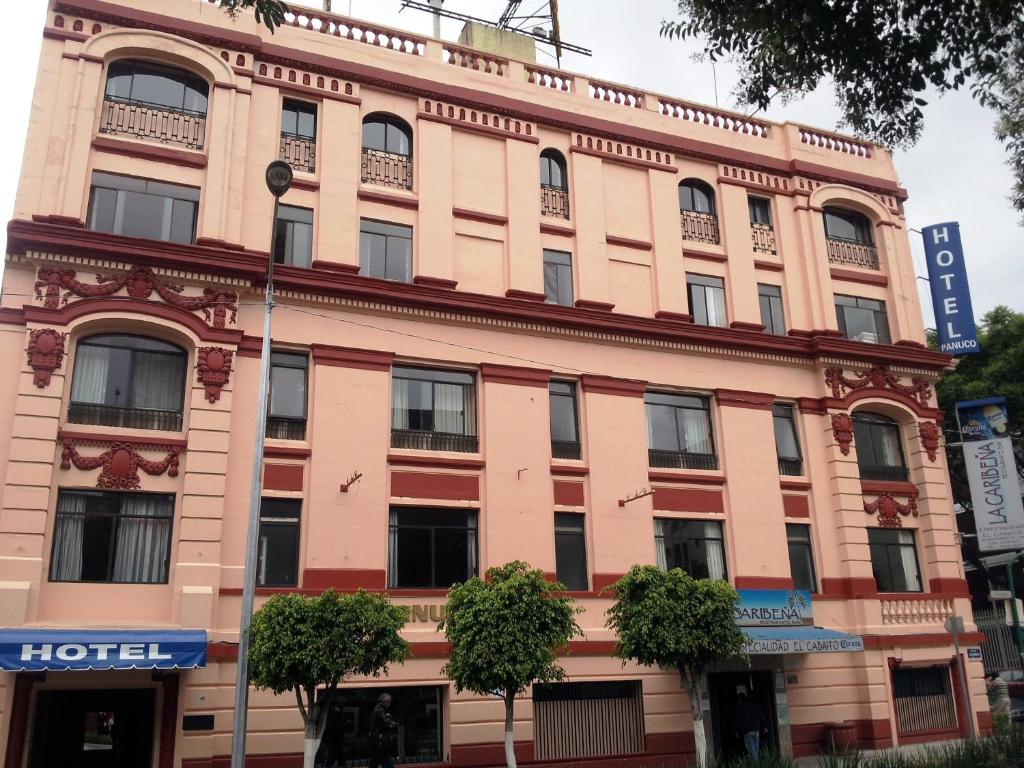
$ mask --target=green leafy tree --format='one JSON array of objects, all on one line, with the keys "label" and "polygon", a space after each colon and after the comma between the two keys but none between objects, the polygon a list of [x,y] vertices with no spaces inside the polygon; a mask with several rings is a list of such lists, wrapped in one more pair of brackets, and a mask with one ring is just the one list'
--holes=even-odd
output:
[{"label": "green leafy tree", "polygon": [[508,768],[516,768],[513,746],[513,702],[530,684],[563,680],[566,674],[556,660],[557,654],[573,637],[583,635],[574,617],[581,611],[570,597],[558,594],[566,587],[546,580],[543,573],[520,561],[515,561],[488,570],[486,580],[474,578],[450,588],[445,617],[439,624],[451,646],[450,658],[443,671],[454,683],[457,691],[469,690],[479,695],[499,695],[505,703],[504,743]]},{"label": "green leafy tree", "polygon": [[708,665],[735,656],[743,656],[747,638],[734,619],[739,598],[735,590],[724,580],[694,579],[679,568],[666,572],[652,565],[634,565],[626,575],[609,588],[614,591],[615,601],[607,613],[607,626],[617,633],[616,656],[621,659],[677,672],[689,699],[692,713],[698,765],[706,765],[707,745],[701,700]]},{"label": "green leafy tree", "polygon": [[680,19],[662,21],[661,32],[666,37],[704,40],[704,53],[712,59],[731,58],[741,67],[735,96],[745,106],[765,108],[778,93],[786,97],[810,92],[825,80],[831,82],[846,125],[861,135],[889,146],[907,146],[921,135],[928,88],[942,93],[968,86],[977,100],[997,113],[996,134],[1006,145],[1016,181],[1012,200],[1019,211],[1024,208],[1024,0],[736,0],[677,0]]},{"label": "green leafy tree", "polygon": [[407,609],[390,603],[386,596],[361,590],[352,595],[340,595],[332,589],[312,598],[295,594],[275,595],[254,614],[250,629],[249,673],[252,684],[259,689],[268,689],[279,695],[293,690],[304,724],[304,768],[312,768],[338,685],[346,678],[355,675],[376,677],[386,673],[389,664],[403,662],[409,655],[408,643],[398,635],[407,620]]},{"label": "green leafy tree", "polygon": [[253,9],[257,23],[262,23],[272,32],[283,23],[285,15],[289,10],[287,4],[281,0],[218,0],[219,7],[226,11],[231,18],[235,18],[245,11]]}]

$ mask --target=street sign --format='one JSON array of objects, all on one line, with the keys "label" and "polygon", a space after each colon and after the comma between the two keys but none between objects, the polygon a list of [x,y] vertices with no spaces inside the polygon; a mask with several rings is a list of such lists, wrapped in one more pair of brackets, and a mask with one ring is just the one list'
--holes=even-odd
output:
[{"label": "street sign", "polygon": [[922,232],[937,332],[941,351],[956,356],[980,352],[959,230],[957,221],[923,227]]}]

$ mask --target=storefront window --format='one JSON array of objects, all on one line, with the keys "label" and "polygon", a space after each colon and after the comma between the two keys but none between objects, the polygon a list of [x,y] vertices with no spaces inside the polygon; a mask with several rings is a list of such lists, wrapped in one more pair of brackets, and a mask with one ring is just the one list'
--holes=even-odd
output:
[{"label": "storefront window", "polygon": [[435,763],[443,761],[442,717],[443,707],[443,688],[438,686],[342,689],[337,692],[328,716],[325,732],[315,763],[317,768],[344,768],[369,765],[368,735],[371,715],[379,696],[386,692],[392,696],[391,715],[398,724],[391,750],[397,764]]}]

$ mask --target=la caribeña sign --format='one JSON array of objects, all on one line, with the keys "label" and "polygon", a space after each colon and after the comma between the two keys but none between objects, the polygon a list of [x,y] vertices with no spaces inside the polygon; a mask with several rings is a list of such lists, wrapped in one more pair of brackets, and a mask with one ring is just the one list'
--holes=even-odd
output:
[{"label": "la caribe\u00f1a sign", "polygon": [[793,626],[811,623],[813,618],[812,598],[809,591],[801,590],[775,590],[737,589],[740,601],[735,613],[736,623],[740,626]]}]

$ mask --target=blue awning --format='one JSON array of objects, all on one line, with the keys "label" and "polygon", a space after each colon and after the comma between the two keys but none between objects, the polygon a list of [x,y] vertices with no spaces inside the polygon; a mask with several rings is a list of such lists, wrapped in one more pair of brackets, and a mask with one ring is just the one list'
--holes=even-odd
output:
[{"label": "blue awning", "polygon": [[814,626],[792,626],[790,627],[746,627],[742,629],[749,639],[745,649],[749,655],[761,655],[803,653],[823,653],[856,652],[864,650],[863,637]]},{"label": "blue awning", "polygon": [[207,637],[205,630],[141,630],[37,629],[24,628],[20,629],[0,629],[0,669],[8,671],[136,669],[184,669],[204,667],[206,663]]}]

